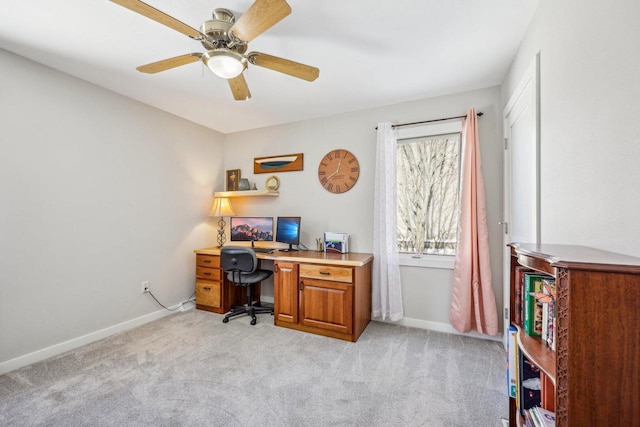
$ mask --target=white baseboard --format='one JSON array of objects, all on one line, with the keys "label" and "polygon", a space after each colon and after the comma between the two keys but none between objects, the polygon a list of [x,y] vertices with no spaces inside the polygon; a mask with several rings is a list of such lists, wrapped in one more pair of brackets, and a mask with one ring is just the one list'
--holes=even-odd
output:
[{"label": "white baseboard", "polygon": [[263,302],[269,303],[273,304],[274,302],[274,297],[272,296],[265,296],[261,295],[260,297],[260,301]]},{"label": "white baseboard", "polygon": [[451,324],[404,317],[404,318],[398,321],[382,320],[378,318],[372,319],[375,321],[380,321],[386,323],[394,324],[439,332],[454,334],[495,341],[502,341],[502,335],[495,336],[491,336],[472,331],[468,333],[461,333],[454,328]]},{"label": "white baseboard", "polygon": [[[74,338],[58,344],[0,363],[0,375],[7,373],[14,370],[58,355],[90,343],[107,337],[142,325],[169,315],[175,313],[167,310],[160,310],[103,329],[80,337]],[[168,308],[173,309],[183,306],[179,311],[185,311],[194,307],[196,303],[190,302],[179,304]]]}]

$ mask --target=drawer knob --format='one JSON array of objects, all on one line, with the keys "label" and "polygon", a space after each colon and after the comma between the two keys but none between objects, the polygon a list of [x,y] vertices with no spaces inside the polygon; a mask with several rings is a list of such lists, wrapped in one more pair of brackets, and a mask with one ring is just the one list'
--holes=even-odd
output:
[{"label": "drawer knob", "polygon": [[332,273],[325,271],[319,271],[320,274],[325,275],[329,275]]},{"label": "drawer knob", "polygon": [[210,276],[212,274],[208,272],[204,272],[203,275],[208,276]]},{"label": "drawer knob", "polygon": [[211,260],[207,259],[203,260],[204,263],[211,263]]},{"label": "drawer knob", "polygon": [[210,291],[211,289],[211,287],[204,287],[203,289],[206,291]]}]

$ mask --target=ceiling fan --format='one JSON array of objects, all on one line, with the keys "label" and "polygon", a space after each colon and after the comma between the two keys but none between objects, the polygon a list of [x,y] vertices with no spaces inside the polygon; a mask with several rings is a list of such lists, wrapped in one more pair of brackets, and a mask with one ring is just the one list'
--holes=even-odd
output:
[{"label": "ceiling fan", "polygon": [[237,20],[230,10],[218,8],[213,11],[213,19],[204,22],[198,30],[147,4],[137,0],[109,0],[167,26],[200,42],[207,51],[203,53],[190,53],[136,67],[140,72],[153,74],[195,62],[200,60],[217,75],[227,80],[235,100],[245,100],[251,97],[247,83],[242,73],[250,64],[266,68],[308,81],[314,81],[319,75],[318,68],[259,52],[246,53],[248,43],[290,14],[292,10],[285,0],[256,0],[244,14]]}]

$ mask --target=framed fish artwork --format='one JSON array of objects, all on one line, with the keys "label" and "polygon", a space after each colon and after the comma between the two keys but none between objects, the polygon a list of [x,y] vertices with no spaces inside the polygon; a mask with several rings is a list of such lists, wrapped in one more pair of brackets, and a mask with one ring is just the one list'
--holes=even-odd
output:
[{"label": "framed fish artwork", "polygon": [[258,157],[254,158],[254,174],[267,173],[285,172],[292,171],[303,171],[303,153],[297,153],[295,154],[291,154],[263,157]]}]

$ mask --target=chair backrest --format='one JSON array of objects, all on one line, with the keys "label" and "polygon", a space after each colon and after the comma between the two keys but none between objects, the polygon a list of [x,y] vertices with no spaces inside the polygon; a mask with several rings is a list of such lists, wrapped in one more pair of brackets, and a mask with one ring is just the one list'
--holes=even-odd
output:
[{"label": "chair backrest", "polygon": [[246,274],[253,273],[256,269],[258,264],[255,252],[252,248],[237,246],[228,246],[221,249],[221,266],[225,272],[240,272]]}]

